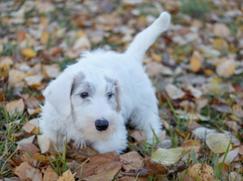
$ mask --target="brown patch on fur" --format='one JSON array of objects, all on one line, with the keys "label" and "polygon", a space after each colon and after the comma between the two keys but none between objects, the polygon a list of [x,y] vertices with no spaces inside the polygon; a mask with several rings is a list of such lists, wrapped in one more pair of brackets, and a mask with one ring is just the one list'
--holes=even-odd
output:
[{"label": "brown patch on fur", "polygon": [[115,98],[117,103],[116,110],[118,112],[120,112],[121,109],[120,104],[120,90],[117,82],[115,82],[115,93],[116,91]]}]

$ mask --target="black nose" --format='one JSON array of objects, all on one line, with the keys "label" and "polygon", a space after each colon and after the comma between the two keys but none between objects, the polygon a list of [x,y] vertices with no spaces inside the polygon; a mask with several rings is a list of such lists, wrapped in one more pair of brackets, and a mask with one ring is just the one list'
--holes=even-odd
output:
[{"label": "black nose", "polygon": [[103,119],[99,119],[95,121],[95,125],[97,130],[99,131],[103,131],[107,129],[109,125],[109,122],[107,120]]}]

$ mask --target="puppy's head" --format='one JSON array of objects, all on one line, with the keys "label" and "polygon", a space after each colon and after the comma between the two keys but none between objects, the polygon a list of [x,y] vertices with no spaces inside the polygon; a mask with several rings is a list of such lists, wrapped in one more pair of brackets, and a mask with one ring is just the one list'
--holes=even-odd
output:
[{"label": "puppy's head", "polygon": [[62,118],[71,117],[71,119],[66,120],[71,122],[67,124],[73,124],[76,129],[80,132],[80,136],[87,141],[94,142],[98,140],[102,140],[106,139],[121,126],[124,124],[123,120],[120,114],[120,110],[119,87],[118,82],[114,78],[99,70],[95,70],[89,71],[86,70],[75,73],[69,71],[62,74],[48,86],[44,92],[45,97],[47,102],[52,105]]}]

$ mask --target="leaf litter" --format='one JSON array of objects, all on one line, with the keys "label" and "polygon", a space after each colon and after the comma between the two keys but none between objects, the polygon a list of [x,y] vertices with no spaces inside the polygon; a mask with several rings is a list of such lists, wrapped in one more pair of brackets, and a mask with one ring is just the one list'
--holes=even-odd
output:
[{"label": "leaf litter", "polygon": [[[44,180],[48,181],[57,180],[63,181],[80,180],[189,180],[242,180],[242,150],[243,87],[242,16],[240,2],[235,0],[222,3],[216,0],[208,1],[198,0],[164,1],[128,0],[120,2],[116,1],[105,0],[98,3],[94,1],[22,1],[4,1],[0,3],[1,14],[0,35],[0,178],[16,180]],[[51,80],[58,76],[65,67],[75,62],[82,52],[101,47],[118,51],[122,51],[132,39],[135,33],[147,26],[163,10],[167,10],[172,14],[173,24],[170,31],[166,32],[148,52],[145,63],[146,70],[156,89],[161,116],[165,129],[158,143],[151,145],[145,142],[145,135],[137,130],[129,129],[129,147],[123,154],[119,155],[112,153],[100,154],[88,147],[79,150],[74,148],[72,144],[67,144],[67,151],[63,154],[52,153],[51,141],[39,134],[38,119],[44,99],[42,95],[43,90]]]}]

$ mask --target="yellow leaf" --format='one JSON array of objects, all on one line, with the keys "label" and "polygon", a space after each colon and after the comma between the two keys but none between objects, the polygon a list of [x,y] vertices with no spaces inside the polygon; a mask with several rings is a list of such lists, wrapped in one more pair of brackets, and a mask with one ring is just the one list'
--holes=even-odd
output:
[{"label": "yellow leaf", "polygon": [[154,161],[159,163],[163,165],[170,165],[174,164],[179,161],[182,157],[184,152],[184,149],[180,147],[178,147],[176,148],[165,149],[161,148],[157,149],[156,151],[152,153],[151,158]]},{"label": "yellow leaf", "polygon": [[202,57],[199,52],[195,51],[194,53],[193,51],[193,54],[190,60],[190,68],[193,72],[197,72],[201,69],[202,63]]},{"label": "yellow leaf", "polygon": [[32,58],[36,56],[37,54],[33,49],[29,48],[26,48],[22,49],[21,53],[24,57],[28,58]]},{"label": "yellow leaf", "polygon": [[[226,134],[220,133],[212,133],[208,135],[206,139],[206,143],[208,147],[209,147],[212,152],[217,153],[223,153],[227,151],[227,147],[228,147],[230,143],[230,139],[229,138]],[[231,148],[231,145],[230,146]]]},{"label": "yellow leaf", "polygon": [[224,39],[220,38],[217,38],[213,40],[212,44],[215,49],[220,50],[228,50],[228,44]]},{"label": "yellow leaf", "polygon": [[62,174],[63,175],[59,177],[57,181],[75,181],[74,176],[71,172],[72,171],[68,170],[66,171]]},{"label": "yellow leaf", "polygon": [[49,33],[47,32],[42,32],[40,40],[41,43],[45,45],[46,44],[48,43],[49,37]]},{"label": "yellow leaf", "polygon": [[160,62],[162,61],[162,57],[160,55],[153,53],[151,55],[153,61]]}]

